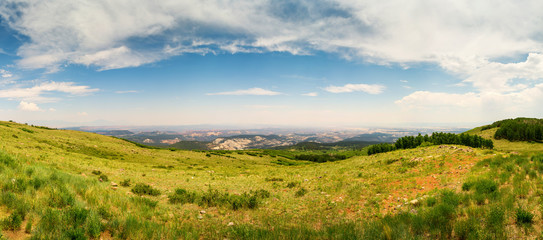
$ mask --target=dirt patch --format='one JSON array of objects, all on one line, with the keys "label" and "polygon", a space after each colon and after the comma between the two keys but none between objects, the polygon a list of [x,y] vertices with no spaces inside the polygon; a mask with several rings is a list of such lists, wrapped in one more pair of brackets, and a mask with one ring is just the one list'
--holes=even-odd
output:
[{"label": "dirt patch", "polygon": [[[466,175],[477,162],[493,156],[475,156],[470,154],[473,150],[467,150],[460,148],[451,148],[457,151],[447,156],[443,161],[436,158],[426,160],[422,162],[416,167],[410,170],[409,173],[421,173],[421,177],[414,174],[409,174],[414,177],[408,177],[392,181],[386,184],[390,191],[387,197],[382,200],[380,204],[381,213],[384,214],[396,212],[408,205],[410,201],[418,197],[429,194],[436,189],[442,189],[446,188],[455,190],[460,188],[461,183],[464,181]],[[423,168],[426,163],[436,167],[434,170],[424,173]]]}]

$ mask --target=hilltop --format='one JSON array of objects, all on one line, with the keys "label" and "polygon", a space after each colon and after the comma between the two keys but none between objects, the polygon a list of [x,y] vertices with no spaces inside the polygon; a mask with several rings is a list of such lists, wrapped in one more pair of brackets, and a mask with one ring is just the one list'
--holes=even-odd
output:
[{"label": "hilltop", "polygon": [[[468,132],[493,140],[494,150],[454,145],[429,145],[367,156],[365,149],[294,149],[226,151],[190,151],[170,149],[156,149],[117,138],[79,131],[50,129],[9,122],[0,122],[1,162],[0,186],[3,190],[0,196],[0,214],[4,236],[11,239],[99,238],[108,239],[214,239],[263,238],[268,239],[295,238],[339,239],[350,238],[376,239],[417,237],[430,239],[439,238],[531,238],[541,234],[539,204],[541,200],[538,188],[543,167],[543,157],[535,153],[543,151],[543,144],[492,139],[498,127],[474,129]],[[330,156],[331,161],[320,163],[301,160],[302,156]]]}]

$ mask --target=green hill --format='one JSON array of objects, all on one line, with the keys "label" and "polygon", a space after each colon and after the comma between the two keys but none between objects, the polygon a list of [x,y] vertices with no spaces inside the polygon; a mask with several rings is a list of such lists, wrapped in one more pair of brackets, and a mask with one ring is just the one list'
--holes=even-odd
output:
[{"label": "green hill", "polygon": [[[365,156],[363,150],[343,152],[339,150],[320,150],[319,154],[345,154],[348,159],[322,163],[294,160],[271,150],[223,151],[192,151],[144,148],[123,140],[91,133],[43,128],[8,122],[0,122],[0,224],[5,238],[12,239],[317,239],[428,239],[534,238],[541,235],[541,175],[543,171],[543,155],[533,154],[543,148],[540,143],[514,142],[495,140],[495,150],[479,149],[455,145],[436,145]],[[490,139],[497,129],[474,129],[469,132]],[[318,152],[312,151],[283,150],[293,156]]]}]

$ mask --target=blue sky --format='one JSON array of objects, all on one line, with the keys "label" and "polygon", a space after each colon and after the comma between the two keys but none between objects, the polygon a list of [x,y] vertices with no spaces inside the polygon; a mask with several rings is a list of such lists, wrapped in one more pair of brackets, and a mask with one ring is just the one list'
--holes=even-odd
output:
[{"label": "blue sky", "polygon": [[470,126],[518,116],[542,117],[543,87],[543,22],[541,1],[526,1],[522,5],[512,1],[494,2],[446,1],[436,3],[425,1],[298,1],[142,1],[72,1],[68,0],[32,1],[5,0],[0,3],[0,119],[57,126],[106,124],[111,125],[173,125],[196,124],[346,127],[423,125],[428,124]]}]

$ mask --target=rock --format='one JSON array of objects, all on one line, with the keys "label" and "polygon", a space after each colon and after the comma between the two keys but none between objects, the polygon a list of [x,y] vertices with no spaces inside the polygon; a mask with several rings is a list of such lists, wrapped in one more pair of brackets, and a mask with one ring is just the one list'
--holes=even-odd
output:
[{"label": "rock", "polygon": [[116,190],[118,189],[118,187],[114,186],[112,187],[111,188],[111,189]]},{"label": "rock", "polygon": [[99,178],[99,181],[102,182],[103,182],[102,178]]},{"label": "rock", "polygon": [[410,201],[410,204],[416,206],[420,204],[419,200],[417,199],[413,199],[415,200]]},{"label": "rock", "polygon": [[81,173],[82,176],[85,177],[86,177],[86,174],[85,173]]},{"label": "rock", "polygon": [[205,210],[201,210],[200,213],[201,214],[206,214],[206,211]]},{"label": "rock", "polygon": [[226,225],[229,226],[234,226],[234,223],[232,222],[230,222]]},{"label": "rock", "polygon": [[111,182],[111,186],[117,187],[119,185],[117,183],[113,182]]},{"label": "rock", "polygon": [[202,215],[198,215],[197,217],[199,220],[203,219],[203,216]]}]

